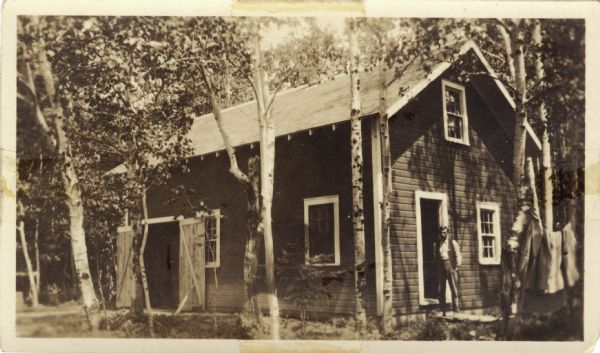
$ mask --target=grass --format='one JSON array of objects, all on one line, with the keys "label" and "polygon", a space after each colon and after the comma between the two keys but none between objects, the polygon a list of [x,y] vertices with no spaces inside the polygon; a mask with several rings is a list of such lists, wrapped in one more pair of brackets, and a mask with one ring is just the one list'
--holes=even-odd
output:
[{"label": "grass", "polygon": [[[102,322],[101,329],[94,332],[86,330],[85,319],[82,313],[73,314],[73,307],[64,306],[59,309],[49,308],[43,316],[44,309],[38,309],[35,314],[17,312],[17,334],[22,337],[84,337],[143,338],[149,337],[146,317],[130,315],[126,310],[109,311]],[[242,326],[238,314],[224,314],[198,313],[187,313],[175,316],[169,314],[155,315],[155,338],[176,338],[199,339],[215,338],[226,339],[269,339],[268,332],[261,335],[251,333]],[[360,339],[367,340],[422,340],[431,341],[454,340],[498,340],[500,323],[450,322],[438,317],[431,316],[426,319],[415,319],[405,322],[390,335],[384,336],[379,333],[375,322],[369,322],[368,332]],[[524,317],[520,326],[520,333],[516,339],[533,340],[580,340],[582,331],[582,310],[580,306],[574,310],[563,309],[551,314],[537,314]],[[350,318],[337,318],[321,321],[306,321],[303,326],[300,320],[292,318],[281,318],[280,327],[281,339],[341,340],[352,340],[359,339],[355,334],[355,322]]]}]

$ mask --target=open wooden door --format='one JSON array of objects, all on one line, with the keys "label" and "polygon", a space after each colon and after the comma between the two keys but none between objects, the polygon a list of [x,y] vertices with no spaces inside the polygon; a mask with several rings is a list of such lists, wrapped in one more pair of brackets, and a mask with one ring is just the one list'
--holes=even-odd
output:
[{"label": "open wooden door", "polygon": [[118,227],[117,250],[117,284],[116,307],[131,307],[132,299],[135,295],[135,280],[133,270],[133,251],[132,247],[133,233],[131,226],[127,226],[123,227]]},{"label": "open wooden door", "polygon": [[187,311],[198,307],[205,310],[205,229],[203,219],[185,219],[179,221],[180,233],[179,270],[179,302],[184,303],[182,309]]}]

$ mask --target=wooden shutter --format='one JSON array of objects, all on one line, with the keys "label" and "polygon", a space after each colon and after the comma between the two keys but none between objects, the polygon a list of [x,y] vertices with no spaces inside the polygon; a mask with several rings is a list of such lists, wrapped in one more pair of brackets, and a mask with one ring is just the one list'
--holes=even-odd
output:
[{"label": "wooden shutter", "polygon": [[186,219],[179,221],[180,231],[180,247],[179,270],[179,303],[183,300],[186,295],[189,295],[182,310],[188,310],[199,307],[203,310],[205,309],[205,232],[204,223],[202,219]]},{"label": "wooden shutter", "polygon": [[131,227],[118,227],[117,250],[117,286],[116,307],[130,307],[132,302],[132,298],[135,294],[135,280],[133,272],[133,247],[132,249],[133,232]]}]

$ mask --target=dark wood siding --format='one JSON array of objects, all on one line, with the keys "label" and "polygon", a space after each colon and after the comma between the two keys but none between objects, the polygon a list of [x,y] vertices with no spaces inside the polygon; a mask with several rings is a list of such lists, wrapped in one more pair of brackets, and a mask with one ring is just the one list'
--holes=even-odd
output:
[{"label": "dark wood siding", "polygon": [[[276,261],[282,249],[293,250],[304,254],[304,198],[339,195],[340,227],[340,255],[341,265],[330,270],[345,270],[344,281],[332,281],[327,286],[332,298],[319,301],[308,311],[347,314],[354,312],[353,275],[354,254],[351,215],[351,173],[350,168],[349,123],[338,124],[334,131],[331,126],[313,130],[311,135],[306,131],[293,135],[291,140],[284,138],[277,139],[273,215],[274,246],[276,250]],[[245,196],[241,187],[229,173],[227,156],[222,151],[218,156],[214,153],[203,158],[196,157],[189,161],[190,173],[175,175],[169,185],[185,185],[194,189],[196,194],[187,196],[202,200],[206,207],[213,209],[219,208],[222,216],[221,225],[221,266],[216,272],[218,278],[218,293],[215,288],[213,268],[206,269],[207,308],[211,309],[215,302],[218,310],[235,311],[241,309],[243,294],[243,257],[246,232],[245,216],[246,208]],[[369,176],[365,188],[366,226],[367,261],[370,265],[367,275],[369,290],[367,294],[369,310],[375,311],[375,297],[372,223],[372,194]],[[187,203],[184,199],[168,202],[172,194],[166,187],[148,193],[150,217],[174,216],[181,213]],[[256,144],[252,150],[248,145],[237,149],[238,161],[241,168],[246,171],[249,157],[260,153]],[[364,122],[365,173],[371,173],[369,130]],[[280,298],[281,310],[296,309]],[[264,290],[260,283],[263,279],[264,268],[259,268],[259,289]],[[267,307],[266,297],[259,295],[261,304]],[[264,263],[261,250],[258,263]]]},{"label": "dark wood siding", "polygon": [[510,229],[515,202],[512,183],[509,178],[512,148],[509,136],[504,132],[475,90],[467,85],[467,108],[469,123],[469,146],[445,141],[442,113],[441,81],[438,79],[431,84],[414,100],[402,109],[391,121],[391,141],[393,164],[393,192],[392,211],[393,233],[392,243],[394,267],[394,305],[397,312],[402,314],[417,312],[425,308],[419,307],[418,278],[417,236],[415,201],[415,190],[446,193],[448,201],[448,222],[454,237],[459,242],[463,258],[459,282],[462,307],[467,308],[477,308],[496,304],[501,277],[501,265],[479,265],[478,255],[476,202],[495,202],[500,205],[502,234]]},{"label": "dark wood siding", "polygon": [[[417,232],[415,210],[415,190],[446,193],[448,200],[448,217],[451,231],[460,244],[464,259],[460,274],[461,303],[465,309],[496,305],[500,278],[500,265],[482,265],[478,264],[476,201],[500,203],[502,233],[510,229],[515,203],[512,184],[509,179],[511,169],[512,139],[501,127],[475,90],[466,86],[470,146],[445,141],[444,136],[441,103],[441,82],[436,80],[391,119],[391,138],[393,163],[392,242],[394,277],[394,305],[398,314],[420,312],[418,288]],[[354,312],[353,273],[354,258],[351,213],[351,187],[349,123],[342,123],[333,130],[330,126],[294,134],[289,142],[286,137],[277,139],[273,221],[276,262],[283,249],[304,253],[303,210],[305,198],[333,195],[339,195],[341,266],[330,269],[346,271],[343,280],[327,284],[332,299],[318,301],[309,311],[331,314],[350,314]],[[207,310],[216,305],[217,310],[236,311],[241,308],[243,295],[243,254],[247,230],[245,221],[246,203],[242,188],[228,172],[228,160],[224,151],[201,158],[197,156],[189,161],[190,173],[175,175],[169,184],[190,186],[196,192],[187,196],[204,202],[206,207],[221,210],[221,266],[216,270],[206,269],[206,298]],[[363,124],[364,140],[364,195],[368,293],[366,293],[368,311],[374,315],[376,306],[375,291],[371,157],[369,124],[366,120]],[[173,194],[167,187],[149,193],[150,217],[180,215],[186,208],[187,201],[182,198],[170,203]],[[256,143],[253,149],[246,145],[237,149],[239,166],[246,171],[248,158],[259,153]],[[281,299],[280,306],[283,311],[296,309]],[[266,307],[266,297],[260,295],[261,303]],[[215,285],[215,271],[218,278],[218,291]],[[261,254],[259,263],[265,263]]]}]

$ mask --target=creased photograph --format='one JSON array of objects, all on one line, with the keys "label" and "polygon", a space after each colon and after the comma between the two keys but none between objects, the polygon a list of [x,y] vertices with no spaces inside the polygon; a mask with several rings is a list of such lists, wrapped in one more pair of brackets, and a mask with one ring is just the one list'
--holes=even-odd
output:
[{"label": "creased photograph", "polygon": [[17,338],[89,338],[380,341],[584,341],[584,258],[598,252],[586,248],[586,183],[586,73],[586,20],[582,18],[482,17],[259,16],[31,15],[16,15],[16,109],[15,218],[14,239],[14,330]]}]

